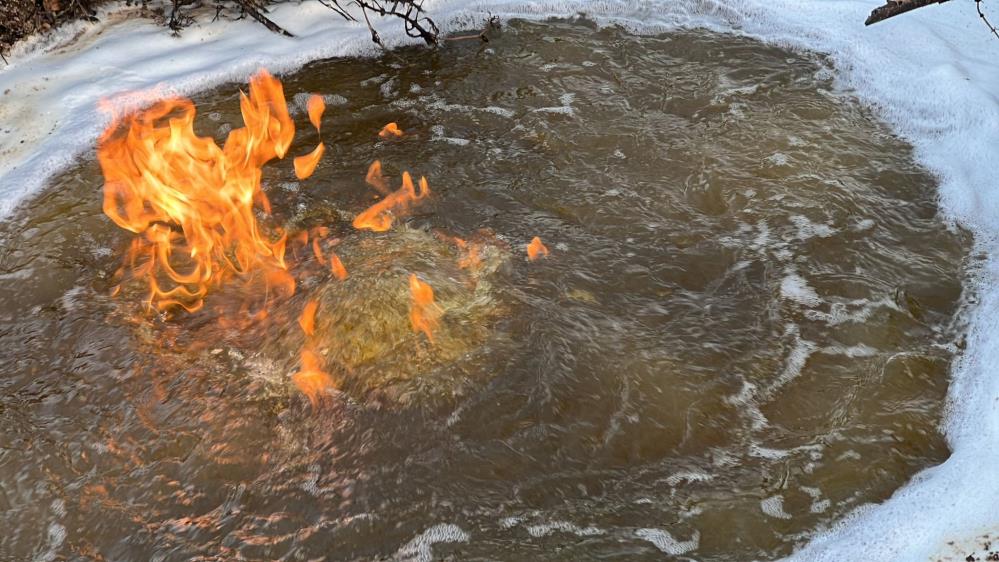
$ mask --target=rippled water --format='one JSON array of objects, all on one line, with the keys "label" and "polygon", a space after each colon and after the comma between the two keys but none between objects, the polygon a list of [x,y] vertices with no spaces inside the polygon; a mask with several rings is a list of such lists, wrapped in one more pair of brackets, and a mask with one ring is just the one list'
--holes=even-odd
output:
[{"label": "rippled water", "polygon": [[[883,500],[917,471],[945,459],[947,447],[937,431],[950,363],[960,344],[961,283],[970,236],[948,228],[938,216],[932,178],[912,162],[911,150],[836,87],[821,60],[740,39],[695,32],[642,38],[580,22],[513,23],[486,45],[454,42],[439,52],[400,51],[373,61],[323,61],[284,79],[287,95],[318,91],[330,101],[323,134],[331,149],[314,177],[297,183],[287,161],[270,166],[266,180],[276,224],[293,230],[327,225],[340,239],[353,286],[312,271],[266,326],[227,328],[210,310],[233,296],[222,290],[202,313],[165,319],[143,315],[138,295],[107,296],[128,236],[100,214],[101,173],[92,160],[63,175],[0,229],[0,554],[17,559],[185,560],[190,559],[491,559],[688,558],[718,560],[778,557],[859,505]],[[306,298],[316,298],[360,330],[344,336],[328,320],[327,352],[352,365],[344,389],[316,410],[288,384],[301,342],[294,320]],[[363,175],[375,157],[394,175],[403,168],[429,177],[435,197],[392,234],[357,234],[348,221],[372,200]],[[455,305],[442,318],[451,339],[435,348],[408,330],[399,290],[409,271],[450,284]],[[434,232],[485,240],[493,250],[489,278],[463,293],[452,247]],[[221,139],[238,122],[237,86],[232,85],[199,97],[202,130]],[[318,139],[300,110],[294,155],[309,151]],[[549,258],[528,263],[523,245],[537,234],[552,248]],[[376,132],[394,120],[409,134],[399,142],[376,141]],[[392,345],[367,346],[364,330],[391,338]]]}]

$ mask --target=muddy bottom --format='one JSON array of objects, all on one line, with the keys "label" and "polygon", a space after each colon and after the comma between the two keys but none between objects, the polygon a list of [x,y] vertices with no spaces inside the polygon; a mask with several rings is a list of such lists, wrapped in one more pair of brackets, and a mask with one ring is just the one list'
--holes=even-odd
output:
[{"label": "muddy bottom", "polygon": [[[702,31],[643,38],[581,22],[509,23],[490,43],[458,42],[435,52],[405,49],[372,61],[323,60],[283,79],[299,130],[291,155],[305,154],[319,141],[304,112],[306,93],[321,92],[329,105],[322,129],[328,151],[314,176],[298,182],[287,158],[264,169],[273,225],[292,230],[325,227],[342,242],[355,291],[331,287],[332,277],[319,272],[302,282],[295,297],[277,306],[266,329],[232,327],[210,312],[234,297],[224,289],[208,297],[204,312],[162,318],[144,312],[138,295],[108,296],[129,236],[100,213],[102,177],[92,158],[62,175],[0,227],[0,554],[15,559],[191,560],[437,559],[572,560],[597,558],[735,560],[778,558],[856,507],[885,499],[919,470],[943,461],[949,452],[937,430],[951,362],[959,347],[962,282],[971,238],[940,220],[933,178],[914,163],[910,149],[836,86],[824,60]],[[329,353],[351,363],[356,379],[316,408],[289,383],[300,353],[295,318],[308,298],[325,299]],[[363,176],[375,158],[395,180],[403,169],[428,177],[434,195],[391,234],[357,233],[349,220],[373,201]],[[453,287],[442,329],[458,339],[436,352],[408,328],[401,284],[411,272]],[[465,291],[443,236],[486,237],[502,256],[483,289]],[[236,83],[197,97],[201,132],[221,140],[239,121]],[[523,247],[535,235],[548,244],[550,256],[529,263]],[[379,140],[376,133],[391,120],[407,133],[397,141]],[[390,318],[401,331],[369,330],[373,318]],[[406,333],[388,346],[364,334]],[[395,244],[401,235],[420,236],[421,243]]]}]

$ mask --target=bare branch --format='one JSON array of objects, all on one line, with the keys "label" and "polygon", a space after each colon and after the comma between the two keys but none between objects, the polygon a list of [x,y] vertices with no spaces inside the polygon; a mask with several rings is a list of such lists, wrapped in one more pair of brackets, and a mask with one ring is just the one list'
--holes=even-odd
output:
[{"label": "bare branch", "polygon": [[495,29],[501,29],[501,24],[498,16],[491,15],[487,20],[483,28],[478,34],[449,37],[445,38],[446,41],[460,41],[473,39],[477,39],[484,43],[489,43],[488,31]]},{"label": "bare branch", "polygon": [[923,7],[934,4],[941,4],[950,0],[889,0],[886,4],[873,10],[865,22],[865,25],[871,25],[892,17]]},{"label": "bare branch", "polygon": [[236,0],[242,9],[257,21],[266,27],[270,31],[289,37],[293,37],[295,36],[262,14],[261,11],[248,0]]},{"label": "bare branch", "polygon": [[990,22],[982,10],[981,5],[981,0],[975,0],[976,4],[976,9],[979,16],[983,22],[988,28],[992,34],[999,38],[999,32],[995,26]]},{"label": "bare branch", "polygon": [[[353,2],[364,10],[369,10],[382,16],[393,16],[403,20],[405,30],[408,36],[423,39],[428,46],[438,44],[439,30],[434,22],[426,16],[422,6],[422,0],[353,0]],[[391,4],[387,9],[385,4]],[[335,4],[339,0],[332,0]]]}]

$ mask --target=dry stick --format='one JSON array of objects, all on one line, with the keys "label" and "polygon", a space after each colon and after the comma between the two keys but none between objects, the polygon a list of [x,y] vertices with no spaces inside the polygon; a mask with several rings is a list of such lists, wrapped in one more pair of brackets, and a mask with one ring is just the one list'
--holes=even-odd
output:
[{"label": "dry stick", "polygon": [[384,50],[387,51],[386,47],[382,42],[379,35],[372,25],[367,15],[367,11],[363,5],[361,5],[361,10],[368,28],[371,34],[372,41]]},{"label": "dry stick", "polygon": [[500,26],[500,21],[498,16],[490,16],[487,20],[482,30],[478,34],[450,37],[443,39],[446,41],[457,41],[474,39],[478,39],[485,43],[489,43],[487,32],[493,29],[498,29]]},{"label": "dry stick", "polygon": [[0,51],[0,57],[6,65],[9,65],[9,63],[2,53],[2,51]]},{"label": "dry stick", "polygon": [[288,37],[294,37],[294,35],[281,27],[265,16],[254,6],[247,1],[249,0],[237,0],[240,6],[252,17],[272,32],[281,34]]},{"label": "dry stick", "polygon": [[999,32],[996,27],[991,24],[984,13],[981,8],[981,0],[975,0],[976,4],[976,9],[981,19],[992,33],[994,35],[999,39]]},{"label": "dry stick", "polygon": [[320,3],[329,9],[333,11],[348,21],[357,21],[355,18],[336,4],[336,0],[319,0]]},{"label": "dry stick", "polygon": [[941,4],[950,0],[889,0],[886,4],[873,10],[865,22],[865,25],[870,25],[915,9],[934,4]]},{"label": "dry stick", "polygon": [[[430,31],[422,26],[421,16],[424,12],[421,6],[423,0],[392,0],[392,6],[387,9],[377,0],[353,0],[355,5],[359,6],[363,9],[371,10],[383,17],[389,15],[402,19],[408,36],[423,39],[427,45],[435,45],[438,41],[439,30],[433,20],[424,16],[422,21],[430,25]],[[400,6],[406,11],[399,12]]]}]

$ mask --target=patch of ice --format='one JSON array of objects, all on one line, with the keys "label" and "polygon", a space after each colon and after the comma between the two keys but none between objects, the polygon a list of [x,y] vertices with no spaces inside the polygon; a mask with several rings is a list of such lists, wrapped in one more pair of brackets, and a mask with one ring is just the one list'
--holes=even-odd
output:
[{"label": "patch of ice", "polygon": [[431,527],[415,537],[396,552],[394,560],[409,562],[430,562],[435,559],[432,548],[434,544],[442,543],[467,542],[470,538],[468,534],[455,524],[447,523],[441,523]]},{"label": "patch of ice", "polygon": [[591,526],[587,527],[580,527],[570,522],[562,521],[553,522],[534,525],[527,527],[527,532],[532,536],[538,538],[547,536],[556,532],[569,533],[580,537],[587,536],[592,536],[605,534],[605,531],[599,528]]},{"label": "patch of ice", "polygon": [[764,514],[771,517],[779,519],[792,519],[791,515],[784,511],[784,497],[777,495],[765,499],[760,502],[760,507]]},{"label": "patch of ice", "polygon": [[668,532],[662,529],[650,528],[643,528],[635,530],[635,535],[643,540],[651,543],[660,551],[668,555],[677,556],[682,555],[697,549],[699,545],[699,532],[695,531],[689,541],[678,541]]},{"label": "patch of ice", "polygon": [[709,474],[701,472],[682,471],[674,473],[667,477],[666,483],[671,486],[675,486],[681,483],[706,482],[713,480],[713,476]]}]

